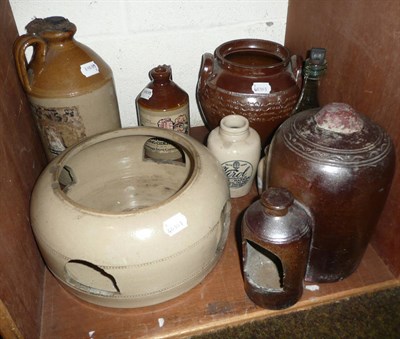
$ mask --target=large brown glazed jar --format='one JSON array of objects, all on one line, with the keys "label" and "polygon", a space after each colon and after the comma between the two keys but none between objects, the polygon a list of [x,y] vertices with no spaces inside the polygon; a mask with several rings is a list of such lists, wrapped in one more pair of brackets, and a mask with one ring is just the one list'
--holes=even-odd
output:
[{"label": "large brown glazed jar", "polygon": [[[43,19],[35,19],[26,26],[27,34],[20,36],[14,43],[14,54],[16,66],[21,82],[31,104],[32,111],[37,125],[48,160],[50,160],[81,140],[87,137],[98,133],[116,129],[121,127],[117,99],[115,91],[112,70],[93,50],[73,39],[77,29],[75,25],[63,17],[50,17]],[[33,47],[33,54],[31,60],[27,62],[25,54],[29,47]]]},{"label": "large brown glazed jar", "polygon": [[296,114],[282,124],[274,136],[270,148],[267,161],[267,185],[285,187],[293,193],[294,197],[309,208],[314,219],[314,224],[306,280],[316,282],[330,282],[340,280],[348,276],[358,267],[378,220],[386,200],[393,176],[395,163],[393,146],[389,135],[381,128],[346,104],[334,103],[325,106],[321,109],[313,109]]},{"label": "large brown glazed jar", "polygon": [[211,130],[219,126],[220,120],[225,116],[233,114],[243,115],[249,120],[250,126],[259,133],[263,144],[267,141],[275,130],[291,113],[295,106],[299,96],[301,86],[300,65],[299,60],[293,62],[289,50],[285,47],[272,41],[257,39],[241,39],[227,42],[216,48],[214,55],[206,52],[202,57],[202,62],[197,87],[197,99],[203,119],[207,127]]}]

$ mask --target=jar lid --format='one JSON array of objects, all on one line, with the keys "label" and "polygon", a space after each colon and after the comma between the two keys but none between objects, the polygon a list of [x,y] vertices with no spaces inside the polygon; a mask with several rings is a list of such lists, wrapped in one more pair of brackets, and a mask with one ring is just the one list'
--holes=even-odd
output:
[{"label": "jar lid", "polygon": [[343,103],[333,103],[325,106],[319,111],[315,114],[314,118],[316,122],[317,127],[328,131],[333,132],[344,134],[349,134],[359,132],[362,130],[364,123],[361,117],[350,105]]},{"label": "jar lid", "polygon": [[386,157],[393,147],[389,136],[384,129],[374,123],[366,116],[358,112],[348,104],[342,103],[331,103],[321,108],[313,109],[298,113],[285,121],[281,126],[276,136],[280,134],[283,138],[285,144],[289,149],[307,159],[320,162],[332,164],[355,166],[369,165],[381,161],[382,158]]}]

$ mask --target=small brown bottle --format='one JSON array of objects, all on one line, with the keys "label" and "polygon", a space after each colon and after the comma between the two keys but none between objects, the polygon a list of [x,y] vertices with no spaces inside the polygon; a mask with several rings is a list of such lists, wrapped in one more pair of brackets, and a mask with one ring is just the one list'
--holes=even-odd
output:
[{"label": "small brown bottle", "polygon": [[[188,94],[172,81],[172,71],[170,66],[166,65],[161,65],[152,69],[149,74],[151,81],[141,92],[136,99],[138,123],[140,126],[155,127],[171,129],[177,132],[188,134],[190,125],[189,104],[189,99]],[[145,145],[145,156],[159,160],[178,160],[182,158],[182,151],[173,145],[173,143],[166,140],[161,140],[157,138],[152,138],[147,141]]]},{"label": "small brown bottle", "polygon": [[290,191],[282,188],[269,188],[261,194],[261,199],[249,206],[244,215],[242,223],[242,250],[244,285],[246,293],[252,301],[263,308],[272,309],[283,309],[295,304],[300,298],[303,292],[303,283],[308,258],[311,232],[312,220],[306,209],[294,199]]}]

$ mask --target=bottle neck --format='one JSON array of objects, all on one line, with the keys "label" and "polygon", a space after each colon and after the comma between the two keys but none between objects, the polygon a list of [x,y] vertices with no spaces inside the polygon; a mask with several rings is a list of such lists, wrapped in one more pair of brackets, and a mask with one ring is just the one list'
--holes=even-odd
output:
[{"label": "bottle neck", "polygon": [[297,106],[296,104],[295,113],[300,112],[312,108],[316,108],[320,106],[319,99],[319,92],[320,78],[311,78],[305,77],[303,81],[303,85],[301,93],[299,99]]},{"label": "bottle neck", "polygon": [[150,78],[155,86],[164,86],[172,83],[172,71],[170,66],[168,65],[159,65],[151,70],[150,73]]},{"label": "bottle neck", "polygon": [[304,67],[303,84],[299,99],[293,113],[297,113],[306,110],[314,108],[320,107],[319,98],[319,88],[321,79],[325,73],[326,69],[326,62],[319,64],[313,64],[310,60],[306,60],[305,66]]},{"label": "bottle neck", "polygon": [[224,137],[228,138],[232,141],[238,141],[246,139],[250,133],[248,120],[244,116],[238,115],[228,115],[223,118],[220,123],[219,133]]},{"label": "bottle neck", "polygon": [[30,34],[39,36],[46,41],[47,44],[55,45],[59,45],[61,46],[66,43],[72,42],[74,36],[77,30],[76,25],[72,23],[67,19],[63,17],[54,16],[43,19],[37,18],[30,22],[26,27],[27,33]]}]

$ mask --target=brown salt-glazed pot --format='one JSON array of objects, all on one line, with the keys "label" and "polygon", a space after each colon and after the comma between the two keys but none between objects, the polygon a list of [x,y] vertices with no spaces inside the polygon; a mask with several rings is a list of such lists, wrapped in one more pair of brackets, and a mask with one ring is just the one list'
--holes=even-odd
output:
[{"label": "brown salt-glazed pot", "polygon": [[268,153],[266,175],[267,186],[284,187],[290,190],[298,201],[309,207],[314,219],[314,224],[306,280],[316,282],[333,282],[349,276],[359,265],[379,218],[389,191],[394,171],[395,163],[394,149],[389,135],[365,116],[357,112],[348,105],[340,103],[325,105],[322,109],[313,109],[296,114],[283,123],[274,136]]},{"label": "brown salt-glazed pot", "polygon": [[249,120],[250,126],[259,133],[263,144],[267,142],[274,131],[291,113],[295,106],[300,93],[301,83],[301,58],[291,57],[289,50],[285,47],[272,41],[257,39],[241,39],[226,42],[215,49],[214,55],[207,53],[203,54],[197,87],[197,99],[202,117],[209,130],[218,127],[221,119],[226,115],[237,114],[244,116]]}]

